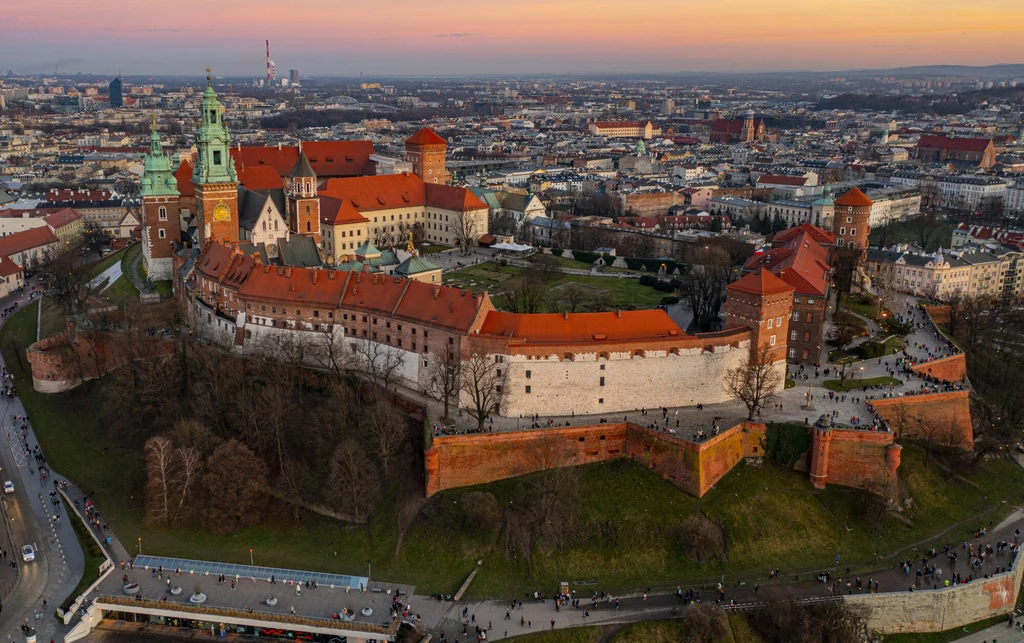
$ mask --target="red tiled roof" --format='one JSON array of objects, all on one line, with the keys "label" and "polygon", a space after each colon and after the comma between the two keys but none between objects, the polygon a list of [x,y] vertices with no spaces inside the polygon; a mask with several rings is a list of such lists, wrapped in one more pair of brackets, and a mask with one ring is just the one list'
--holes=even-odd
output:
[{"label": "red tiled roof", "polygon": [[992,141],[987,138],[977,138],[934,136],[924,135],[919,138],[917,145],[918,149],[945,149],[957,151],[984,152]]},{"label": "red tiled roof", "polygon": [[807,184],[808,179],[805,177],[782,175],[776,175],[766,174],[758,177],[757,182],[759,185],[763,183],[770,184],[796,186],[803,186]]},{"label": "red tiled roof", "polygon": [[606,121],[604,122],[595,122],[594,125],[599,128],[641,128],[646,126],[649,121]]},{"label": "red tiled roof", "polygon": [[431,326],[437,326],[466,334],[476,320],[484,295],[476,295],[471,292],[446,286],[440,286],[378,274],[350,273],[341,303],[342,308],[356,309]]},{"label": "red tiled roof", "polygon": [[339,199],[334,197],[320,195],[320,206],[321,222],[330,225],[338,225],[367,222],[369,220],[361,214],[355,207],[350,200]]},{"label": "red tiled roof", "polygon": [[792,287],[773,274],[768,270],[761,268],[728,285],[726,289],[758,295],[779,294],[793,291]]},{"label": "red tiled roof", "polygon": [[47,194],[45,201],[52,202],[76,202],[99,201],[107,201],[113,199],[113,193],[109,191],[105,190],[65,189],[51,189]]},{"label": "red tiled roof", "polygon": [[447,141],[435,132],[430,127],[423,127],[404,142],[407,145],[447,145]]},{"label": "red tiled roof", "polygon": [[425,184],[418,176],[406,173],[398,174],[347,178],[329,179],[320,190],[320,194],[352,202],[353,206],[362,213],[381,210],[428,205],[453,210],[463,211],[488,208],[482,201],[465,188],[436,184]]},{"label": "red tiled roof", "polygon": [[193,168],[190,162],[186,160],[182,160],[178,169],[173,173],[176,179],[178,192],[183,196],[195,196],[195,188],[192,182]]},{"label": "red tiled roof", "polygon": [[[372,162],[369,157],[374,153],[373,143],[369,141],[311,141],[302,143],[302,147],[313,170],[321,178],[360,176],[373,173]],[[299,151],[297,146],[271,147],[237,147],[230,149],[237,168],[246,167],[273,167],[280,177],[288,176],[298,161]]]},{"label": "red tiled roof", "polygon": [[[756,270],[762,266],[788,284],[798,293],[823,296],[828,292],[829,256],[829,248],[818,241],[811,231],[797,227],[787,230],[790,234],[784,235],[780,232],[774,239],[775,247],[762,255],[750,257],[744,266],[744,270]],[[795,229],[796,235],[789,231]]]},{"label": "red tiled roof", "polygon": [[282,189],[283,185],[282,178],[273,167],[259,166],[236,166],[237,175],[240,183],[246,188],[253,191],[262,190]]},{"label": "red tiled roof", "polygon": [[465,188],[439,184],[425,183],[425,200],[427,205],[451,210],[464,211],[484,209],[489,207],[469,190]]},{"label": "red tiled roof", "polygon": [[63,208],[52,212],[44,216],[44,220],[52,229],[57,230],[83,218],[77,211],[72,208]]},{"label": "red tiled roof", "polygon": [[19,253],[23,251],[58,242],[57,238],[49,228],[45,226],[26,230],[2,237],[0,237],[0,256],[7,257]]},{"label": "red tiled roof", "polygon": [[480,330],[480,334],[523,340],[532,344],[551,344],[584,343],[594,346],[595,342],[654,339],[687,336],[663,309],[650,310],[592,313],[519,314],[496,311],[489,311]]},{"label": "red tiled roof", "polygon": [[23,271],[22,267],[17,264],[8,257],[3,255],[0,259],[0,276],[9,277]]},{"label": "red tiled roof", "polygon": [[808,223],[804,223],[797,226],[783,230],[776,234],[773,240],[773,244],[783,243],[798,238],[801,234],[805,233],[809,234],[812,238],[820,244],[830,246],[835,244],[835,235],[821,228]]},{"label": "red tiled roof", "polygon": [[853,187],[834,201],[834,205],[839,205],[851,207],[869,207],[873,205],[873,201],[858,188]]},{"label": "red tiled roof", "polygon": [[346,278],[345,273],[317,268],[304,268],[269,266],[257,266],[248,276],[238,291],[239,298],[252,301],[269,300],[281,302],[287,302],[298,305],[331,308],[337,308],[341,299]]}]

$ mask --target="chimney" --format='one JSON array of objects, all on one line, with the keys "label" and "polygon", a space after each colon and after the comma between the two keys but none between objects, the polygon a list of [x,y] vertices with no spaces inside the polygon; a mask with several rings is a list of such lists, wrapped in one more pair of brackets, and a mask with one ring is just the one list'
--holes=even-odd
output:
[{"label": "chimney", "polygon": [[617,318],[621,319],[622,315],[621,314],[621,309],[617,310],[616,311]]},{"label": "chimney", "polygon": [[335,279],[336,271],[332,269],[328,271],[328,278],[329,280],[333,280]]},{"label": "chimney", "polygon": [[313,285],[316,285],[318,276],[318,269],[314,268],[313,270],[312,268],[312,281]]},{"label": "chimney", "polygon": [[284,271],[284,273],[286,278],[290,278],[291,276],[291,266],[285,266]]},{"label": "chimney", "polygon": [[567,320],[568,320],[568,311],[564,311],[563,314],[564,319]]},{"label": "chimney", "polygon": [[291,292],[295,292],[296,288],[294,283],[293,283],[291,284],[290,285],[290,290]]},{"label": "chimney", "polygon": [[449,308],[449,312],[452,313],[454,312],[454,306],[455,306],[454,302],[450,302]]},{"label": "chimney", "polygon": [[439,295],[440,291],[440,287],[436,285],[433,289],[433,298],[436,300]]}]

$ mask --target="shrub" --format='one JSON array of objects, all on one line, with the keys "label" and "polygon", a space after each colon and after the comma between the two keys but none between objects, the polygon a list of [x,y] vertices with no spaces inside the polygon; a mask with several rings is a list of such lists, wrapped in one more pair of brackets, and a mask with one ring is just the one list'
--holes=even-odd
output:
[{"label": "shrub", "polygon": [[609,265],[609,266],[613,264],[616,258],[616,257],[608,253],[606,253],[602,255],[603,260],[604,258],[605,265]]},{"label": "shrub", "polygon": [[874,341],[868,341],[857,346],[855,350],[856,354],[862,359],[871,359],[883,356],[886,352],[886,346],[882,343]]},{"label": "shrub", "polygon": [[725,549],[725,539],[721,528],[701,513],[697,513],[686,518],[676,527],[675,532],[676,541],[685,556],[691,561],[702,564],[711,560],[717,556],[724,557]]},{"label": "shrub", "polygon": [[653,287],[657,281],[656,277],[649,275],[642,275],[639,279],[640,285],[646,286]]},{"label": "shrub", "polygon": [[672,295],[670,296],[666,296],[661,299],[661,305],[671,305],[679,303],[679,297]]},{"label": "shrub", "polygon": [[659,280],[654,283],[653,286],[654,289],[660,292],[674,292],[674,288],[672,287],[671,283],[664,281]]},{"label": "shrub", "polygon": [[800,424],[784,424],[768,423],[765,438],[765,450],[768,461],[781,467],[791,468],[796,462],[810,447],[810,440],[808,427]]},{"label": "shrub", "polygon": [[561,257],[563,255],[564,251],[563,249],[559,248],[554,248],[551,250],[551,254],[555,256]]},{"label": "shrub", "polygon": [[593,252],[578,250],[574,250],[573,253],[574,258],[579,261],[590,264],[592,264],[601,256],[597,253]]}]

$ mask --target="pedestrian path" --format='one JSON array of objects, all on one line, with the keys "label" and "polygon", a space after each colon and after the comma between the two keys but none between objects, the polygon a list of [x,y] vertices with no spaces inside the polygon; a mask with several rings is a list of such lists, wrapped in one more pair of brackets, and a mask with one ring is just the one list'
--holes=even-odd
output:
[{"label": "pedestrian path", "polygon": [[[103,285],[102,291],[108,288],[123,275],[121,261],[117,261],[101,273],[88,282],[87,289],[91,290],[96,289]],[[104,280],[107,283],[104,285]]]}]

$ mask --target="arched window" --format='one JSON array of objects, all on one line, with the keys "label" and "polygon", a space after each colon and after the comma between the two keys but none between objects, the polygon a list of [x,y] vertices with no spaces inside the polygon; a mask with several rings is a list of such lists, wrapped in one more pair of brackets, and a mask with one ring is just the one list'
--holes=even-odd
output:
[{"label": "arched window", "polygon": [[306,231],[309,232],[311,231],[311,222],[307,221],[306,224]]},{"label": "arched window", "polygon": [[162,206],[160,206],[158,210],[158,214],[159,220],[164,221],[168,220],[167,219],[167,212],[166,207]]}]

